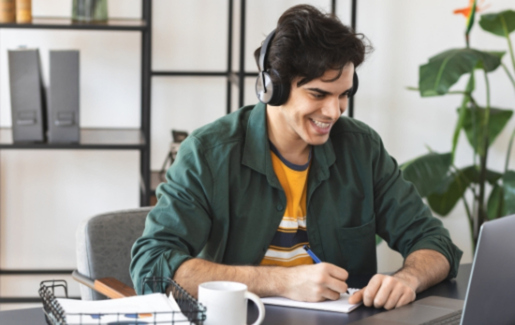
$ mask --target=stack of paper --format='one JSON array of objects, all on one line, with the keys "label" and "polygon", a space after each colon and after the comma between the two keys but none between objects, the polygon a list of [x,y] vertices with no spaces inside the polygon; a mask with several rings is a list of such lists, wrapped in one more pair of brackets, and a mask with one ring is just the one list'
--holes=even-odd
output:
[{"label": "stack of paper", "polygon": [[170,298],[164,294],[158,293],[147,295],[116,299],[107,300],[89,301],[69,299],[57,299],[57,300],[65,312],[67,324],[107,324],[127,322],[134,324],[136,318],[138,324],[142,324],[146,323],[155,324],[166,323],[170,324],[174,321],[186,321],[187,319],[181,312],[179,306],[170,294]]},{"label": "stack of paper", "polygon": [[319,302],[304,302],[291,300],[287,298],[279,297],[275,297],[261,298],[262,302],[266,304],[284,306],[291,307],[311,309],[338,312],[348,313],[356,308],[361,305],[361,303],[355,304],[350,304],[348,301],[349,296],[360,289],[349,289],[349,294],[341,294],[340,299],[334,301],[330,300]]}]

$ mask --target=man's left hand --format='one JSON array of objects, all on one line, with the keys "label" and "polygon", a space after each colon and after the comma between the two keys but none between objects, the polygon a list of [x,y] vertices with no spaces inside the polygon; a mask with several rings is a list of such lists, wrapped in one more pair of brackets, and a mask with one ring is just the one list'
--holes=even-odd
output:
[{"label": "man's left hand", "polygon": [[383,307],[388,310],[408,304],[415,300],[416,296],[416,286],[411,279],[401,274],[397,274],[392,276],[377,274],[369,281],[368,285],[355,293],[349,298],[349,303],[355,304],[363,300],[364,306],[379,308]]}]

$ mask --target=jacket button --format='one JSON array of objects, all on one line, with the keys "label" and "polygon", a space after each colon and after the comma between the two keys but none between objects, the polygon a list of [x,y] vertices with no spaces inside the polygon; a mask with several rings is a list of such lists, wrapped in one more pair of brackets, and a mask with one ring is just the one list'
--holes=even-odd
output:
[{"label": "jacket button", "polygon": [[281,211],[283,208],[284,207],[280,204],[279,203],[276,207],[278,211]]}]

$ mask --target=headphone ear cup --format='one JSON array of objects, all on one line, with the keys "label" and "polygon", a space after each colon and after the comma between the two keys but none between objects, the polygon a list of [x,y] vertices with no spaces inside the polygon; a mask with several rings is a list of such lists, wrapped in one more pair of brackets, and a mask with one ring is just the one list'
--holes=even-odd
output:
[{"label": "headphone ear cup", "polygon": [[357,72],[354,72],[353,79],[353,83],[351,96],[353,96],[355,95],[357,91],[359,86],[359,82],[358,77],[356,73]]},{"label": "headphone ear cup", "polygon": [[259,72],[256,82],[255,87],[256,94],[260,102],[265,103],[265,104],[269,103],[273,96],[275,92],[275,90],[271,79],[269,74],[266,72]]},{"label": "headphone ear cup", "polygon": [[272,105],[273,106],[280,106],[287,102],[287,101],[289,97],[290,89],[290,85],[288,84],[274,84],[274,86],[273,95],[268,104]]},{"label": "headphone ear cup", "polygon": [[[273,106],[278,106],[282,105],[287,102],[290,92],[290,88],[291,88],[290,84],[286,83],[273,83],[273,95],[270,99],[268,103],[269,104]],[[276,69],[272,69],[271,68],[270,73],[274,75],[276,80],[281,80],[279,74]]]}]

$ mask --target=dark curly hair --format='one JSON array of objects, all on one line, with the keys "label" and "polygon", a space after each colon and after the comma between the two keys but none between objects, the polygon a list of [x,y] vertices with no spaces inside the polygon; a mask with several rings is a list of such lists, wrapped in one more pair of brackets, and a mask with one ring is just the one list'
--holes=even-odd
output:
[{"label": "dark curly hair", "polygon": [[[278,21],[274,37],[270,45],[265,69],[275,69],[278,73],[281,80],[274,73],[271,77],[274,83],[291,83],[294,78],[301,77],[298,86],[320,77],[328,70],[339,70],[340,74],[335,79],[339,77],[344,66],[351,62],[357,67],[364,61],[365,55],[372,47],[364,42],[364,34],[356,34],[351,28],[344,25],[335,15],[322,13],[317,9],[309,5],[297,5],[284,12]],[[255,58],[258,63],[261,47],[254,51]]]}]

